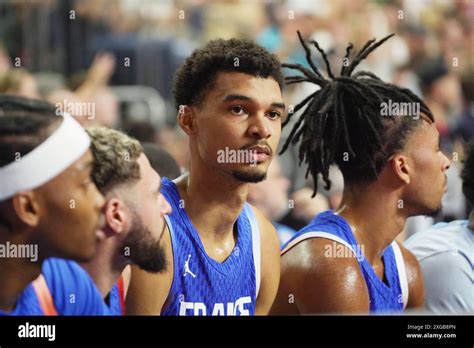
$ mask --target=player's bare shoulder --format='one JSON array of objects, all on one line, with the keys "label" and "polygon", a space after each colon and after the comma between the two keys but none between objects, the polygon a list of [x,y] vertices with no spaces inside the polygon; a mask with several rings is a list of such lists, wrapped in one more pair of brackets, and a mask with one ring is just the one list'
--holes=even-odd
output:
[{"label": "player's bare shoulder", "polygon": [[324,238],[309,238],[300,241],[290,248],[283,251],[282,257],[280,286],[276,300],[270,314],[298,314],[321,313],[367,313],[369,309],[369,298],[368,291],[355,254],[347,247],[340,243]]}]

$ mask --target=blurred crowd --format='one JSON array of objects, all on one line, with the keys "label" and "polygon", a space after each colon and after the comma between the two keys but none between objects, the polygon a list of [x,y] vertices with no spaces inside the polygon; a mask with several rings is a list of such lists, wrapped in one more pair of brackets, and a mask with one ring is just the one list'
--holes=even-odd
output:
[{"label": "blurred crowd", "polygon": [[[411,218],[407,226],[407,236],[440,220],[465,219],[470,208],[462,195],[459,175],[464,155],[464,145],[474,137],[474,2],[467,0],[444,1],[426,0],[371,1],[363,0],[285,0],[260,1],[240,0],[151,1],[121,0],[43,0],[39,1],[1,1],[0,9],[0,92],[47,100],[69,112],[85,127],[100,124],[123,130],[143,142],[154,143],[170,153],[177,162],[182,173],[187,168],[189,155],[187,139],[176,126],[176,114],[171,95],[172,78],[176,69],[195,48],[214,38],[250,38],[277,55],[282,61],[308,65],[295,31],[300,30],[304,38],[316,40],[327,53],[332,65],[339,68],[349,41],[358,50],[370,39],[383,37],[393,32],[397,35],[366,59],[362,65],[383,79],[411,89],[423,98],[433,112],[441,138],[442,149],[454,162],[448,173],[449,185],[441,215],[435,218]],[[337,169],[331,175],[333,185],[330,191],[322,189],[312,200],[312,183],[305,176],[306,170],[298,166],[297,148],[291,148],[271,164],[267,180],[253,187],[248,199],[280,226],[282,242],[289,235],[309,222],[318,212],[339,206],[344,183]],[[295,105],[315,86],[297,84],[286,87],[284,94],[286,105]],[[281,145],[285,142],[291,123],[282,134]],[[317,61],[318,66],[324,71],[324,61]]]}]

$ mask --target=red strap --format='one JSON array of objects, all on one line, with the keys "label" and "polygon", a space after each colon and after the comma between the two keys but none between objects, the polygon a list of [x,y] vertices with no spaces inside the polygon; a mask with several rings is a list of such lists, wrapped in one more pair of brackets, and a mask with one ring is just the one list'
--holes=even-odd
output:
[{"label": "red strap", "polygon": [[122,315],[125,315],[125,298],[124,285],[124,281],[122,275],[121,275],[118,280],[118,288],[120,300],[121,309],[122,311]]},{"label": "red strap", "polygon": [[41,273],[40,276],[32,282],[32,284],[38,298],[40,306],[45,316],[57,316],[58,314],[53,301],[51,293],[44,278]]}]

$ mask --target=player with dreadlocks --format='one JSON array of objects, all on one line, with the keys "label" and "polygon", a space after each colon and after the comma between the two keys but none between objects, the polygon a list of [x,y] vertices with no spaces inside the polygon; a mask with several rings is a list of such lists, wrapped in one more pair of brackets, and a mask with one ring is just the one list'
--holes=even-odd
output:
[{"label": "player with dreadlocks", "polygon": [[350,63],[352,43],[347,48],[339,78],[334,76],[325,53],[315,41],[310,42],[323,57],[329,79],[324,78],[313,62],[308,45],[298,32],[301,43],[305,50],[307,60],[312,70],[293,64],[282,65],[302,72],[304,76],[291,76],[286,79],[288,83],[311,82],[321,87],[295,107],[294,112],[306,107],[296,122],[282,150],[300,141],[299,152],[300,163],[305,162],[314,179],[314,196],[317,191],[317,178],[320,173],[328,190],[331,185],[329,170],[331,165],[336,165],[342,172],[345,184],[342,202],[336,211],[326,211],[316,216],[311,223],[296,234],[283,246],[281,280],[277,298],[272,308],[272,314],[398,312],[407,307],[421,307],[424,301],[424,288],[418,262],[412,254],[394,240],[403,229],[407,218],[411,216],[436,214],[441,208],[441,199],[446,189],[446,172],[451,162],[439,149],[439,137],[431,111],[422,100],[409,90],[384,82],[371,72],[363,71],[352,73],[358,64],[393,35],[388,36],[378,42],[374,39],[367,42]]}]

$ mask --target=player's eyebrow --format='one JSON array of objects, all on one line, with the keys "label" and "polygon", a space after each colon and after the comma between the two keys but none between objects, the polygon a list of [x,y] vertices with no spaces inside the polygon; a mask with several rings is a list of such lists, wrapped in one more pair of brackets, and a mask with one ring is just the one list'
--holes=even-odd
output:
[{"label": "player's eyebrow", "polygon": [[[255,101],[255,100],[250,97],[244,95],[232,94],[228,94],[230,95],[226,95],[223,99],[223,102],[236,101],[256,102]],[[270,104],[271,107],[283,109],[283,111],[286,107],[284,103],[282,102],[274,102]]]},{"label": "player's eyebrow", "polygon": [[275,108],[279,108],[285,110],[286,108],[286,107],[285,103],[279,102],[273,102],[275,103],[271,103],[271,106]]},{"label": "player's eyebrow", "polygon": [[238,100],[245,101],[253,102],[253,99],[247,96],[243,95],[233,94],[228,94],[230,95],[226,95],[223,99],[223,102],[226,102]]}]

